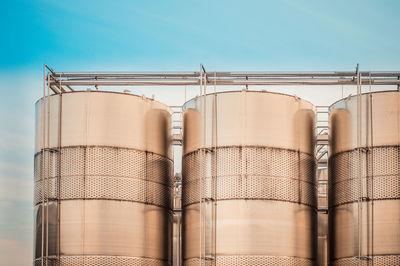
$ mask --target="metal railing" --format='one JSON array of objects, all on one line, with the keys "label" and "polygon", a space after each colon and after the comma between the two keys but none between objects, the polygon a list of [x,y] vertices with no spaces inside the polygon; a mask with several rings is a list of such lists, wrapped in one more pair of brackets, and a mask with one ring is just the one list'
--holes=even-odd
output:
[{"label": "metal railing", "polygon": [[47,72],[48,85],[54,93],[59,93],[76,90],[80,86],[93,86],[98,90],[99,86],[144,86],[148,85],[157,86],[178,86],[182,85],[211,86],[230,86],[271,85],[358,85],[358,76],[364,79],[359,83],[362,85],[396,85],[399,90],[400,86],[400,71],[376,72],[358,72],[358,68],[354,71],[312,72],[207,72],[202,64],[199,72],[133,72],[129,73],[117,72],[56,72],[46,65]]}]

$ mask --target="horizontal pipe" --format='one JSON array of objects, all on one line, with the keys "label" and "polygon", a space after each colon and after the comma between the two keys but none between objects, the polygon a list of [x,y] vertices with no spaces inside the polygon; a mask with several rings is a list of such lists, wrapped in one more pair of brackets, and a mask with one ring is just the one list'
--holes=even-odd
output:
[{"label": "horizontal pipe", "polygon": [[[163,85],[161,86],[168,85],[196,85],[200,84],[196,81],[165,81],[161,80],[153,81],[139,81],[119,80],[121,81],[115,80],[64,80],[61,82],[65,85],[74,86],[96,86],[94,85],[103,86],[134,86],[157,85]],[[51,80],[50,84],[55,84],[55,82]]]},{"label": "horizontal pipe", "polygon": [[172,73],[164,72],[166,73],[158,72],[160,73],[155,72],[153,73],[149,72],[145,72],[141,73],[142,72],[130,73],[115,73],[109,72],[89,73],[81,72],[75,73],[71,72],[67,73],[62,72],[58,72],[51,75],[57,78],[83,77],[94,77],[92,78],[101,77],[197,77],[200,75],[199,72],[186,72]]},{"label": "horizontal pipe", "polygon": [[[130,78],[139,77],[181,77],[179,78],[188,77],[198,78],[201,74],[198,72],[136,72],[131,73],[95,72],[79,72],[75,73],[71,72],[70,73],[58,72],[56,73],[52,73],[51,75],[56,78],[86,77],[93,78],[108,77],[112,78],[119,77],[126,77]],[[242,78],[251,77],[352,77],[356,77],[356,72],[209,72],[209,77],[228,77],[226,78],[235,77],[244,77]],[[368,77],[400,77],[400,72],[385,72],[360,72],[361,76]]]},{"label": "horizontal pipe", "polygon": [[[307,80],[258,80],[215,80],[211,79],[206,85],[212,85],[225,86],[229,85],[233,86],[238,85],[357,85],[357,81],[347,80],[325,80],[321,79]],[[171,80],[62,80],[62,85],[77,86],[96,86],[94,85],[103,86],[134,86],[157,85],[165,86],[166,85],[200,85],[200,81]],[[400,85],[400,80],[386,80],[372,79],[370,80],[362,80],[362,85]],[[60,82],[54,81],[50,81],[50,85],[56,85]]]}]

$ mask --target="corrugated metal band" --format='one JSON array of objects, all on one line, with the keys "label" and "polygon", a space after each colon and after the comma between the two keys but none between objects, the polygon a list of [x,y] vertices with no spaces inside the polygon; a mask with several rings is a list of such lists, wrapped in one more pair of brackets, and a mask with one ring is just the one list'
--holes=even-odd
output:
[{"label": "corrugated metal band", "polygon": [[[390,147],[375,147],[368,150],[361,150],[357,149],[337,154],[330,159],[329,204],[330,208],[349,203],[356,202],[361,197],[368,199],[380,200],[391,199],[400,199],[400,146],[392,146]],[[360,191],[360,181],[361,183],[362,191]]]},{"label": "corrugated metal band", "polygon": [[331,261],[330,265],[335,266],[351,266],[355,265],[366,266],[374,265],[385,266],[391,266],[400,265],[400,255],[388,255],[384,256],[375,256],[367,258],[359,259],[356,257],[344,258],[336,260]]},{"label": "corrugated metal band", "polygon": [[290,150],[262,147],[219,147],[214,150],[199,150],[185,155],[183,159],[183,206],[198,203],[200,199],[200,186],[202,198],[218,200],[239,199],[256,199],[286,201],[304,204],[316,208],[317,204],[315,176],[315,161],[312,155]]},{"label": "corrugated metal band", "polygon": [[183,266],[196,266],[200,265],[207,266],[214,266],[212,265],[224,266],[239,265],[246,266],[250,265],[255,266],[272,266],[283,265],[304,266],[308,266],[315,265],[315,261],[303,258],[296,257],[274,256],[239,256],[217,256],[215,262],[211,259],[202,259],[201,264],[199,258],[195,258],[189,259],[184,261]]},{"label": "corrugated metal band", "polygon": [[[112,256],[89,256],[62,256],[61,255],[59,259],[55,258],[49,258],[47,261],[48,263],[46,264],[46,260],[44,260],[44,265],[49,266],[75,266],[79,265],[92,266],[108,266],[112,265],[125,266],[130,266],[134,265],[141,266],[166,266],[173,265],[169,262],[150,258],[134,257]],[[41,258],[35,260],[34,265],[37,266],[41,266]]]},{"label": "corrugated metal band", "polygon": [[39,204],[42,200],[42,190],[43,186],[41,168],[42,159],[46,175],[49,170],[49,179],[45,181],[45,199],[53,200],[84,199],[102,199],[141,202],[171,209],[173,188],[172,179],[172,172],[173,168],[171,160],[163,156],[148,152],[129,149],[110,147],[83,147],[64,147],[57,151],[47,151],[35,154],[35,204]]}]

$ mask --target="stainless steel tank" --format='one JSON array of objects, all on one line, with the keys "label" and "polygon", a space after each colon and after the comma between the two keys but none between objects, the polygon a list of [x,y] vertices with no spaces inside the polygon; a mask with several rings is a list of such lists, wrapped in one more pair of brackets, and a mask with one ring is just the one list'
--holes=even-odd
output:
[{"label": "stainless steel tank", "polygon": [[34,265],[170,265],[172,261],[172,154],[170,142],[170,112],[168,107],[154,100],[129,94],[91,91],[92,92],[74,92],[51,96],[44,102],[42,98],[36,104],[35,191],[35,240]]},{"label": "stainless steel tank", "polygon": [[182,202],[183,212],[183,265],[244,265],[314,265],[316,258],[317,207],[315,173],[314,146],[314,106],[308,102],[293,96],[274,93],[250,91],[238,91],[213,94],[192,99],[184,105],[183,164]]},{"label": "stainless steel tank", "polygon": [[358,97],[354,96],[337,102],[330,107],[330,122],[329,195],[330,259],[332,265],[400,265],[400,92],[392,91],[362,94],[357,104]]}]

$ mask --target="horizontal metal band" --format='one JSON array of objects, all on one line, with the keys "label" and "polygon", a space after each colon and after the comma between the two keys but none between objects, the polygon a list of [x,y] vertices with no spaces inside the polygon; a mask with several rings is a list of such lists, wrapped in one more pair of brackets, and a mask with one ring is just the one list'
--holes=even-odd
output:
[{"label": "horizontal metal band", "polygon": [[34,172],[35,182],[43,178],[61,176],[107,176],[130,177],[162,183],[168,186],[173,186],[173,163],[169,158],[150,152],[126,148],[94,146],[74,146],[70,147],[63,147],[58,150],[47,150],[36,154],[34,161]]},{"label": "horizontal metal band", "polygon": [[329,207],[332,208],[340,205],[349,203],[356,202],[360,199],[367,200],[377,200],[396,199],[400,199],[400,173],[399,175],[383,176],[377,176],[366,178],[345,180],[341,182],[332,184],[329,188]]},{"label": "horizontal metal band", "polygon": [[315,183],[315,160],[313,155],[292,150],[267,147],[239,146],[231,146],[227,147],[220,147],[213,149],[203,149],[194,151],[183,156],[182,167],[183,183],[206,177],[217,176],[229,176],[246,175],[280,177],[284,177],[301,180],[306,182]]},{"label": "horizontal metal band", "polygon": [[315,265],[315,261],[309,259],[303,258],[294,257],[276,256],[239,256],[216,256],[215,261],[211,258],[195,258],[188,259],[183,262],[183,266],[199,266],[197,265],[211,266],[215,265],[222,266],[241,265],[246,266],[250,265],[255,266],[271,266],[284,265],[291,266],[289,265],[298,266],[310,266]]},{"label": "horizontal metal band", "polygon": [[250,199],[273,200],[293,202],[307,205],[316,208],[317,206],[317,190],[316,186],[310,183],[298,180],[288,178],[264,176],[219,176],[216,178],[204,178],[200,185],[200,180],[195,180],[190,182],[186,182],[183,187],[182,205],[186,206],[191,204],[200,202],[200,190],[202,199],[222,200],[237,199]]},{"label": "horizontal metal band", "polygon": [[173,188],[165,185],[136,178],[108,176],[63,176],[60,178],[51,178],[43,182],[39,181],[35,182],[34,191],[34,200],[36,205],[42,202],[42,192],[44,184],[44,200],[54,200],[87,199],[95,199],[118,200],[140,202],[159,206],[172,209],[173,200],[172,196]]},{"label": "horizontal metal band", "polygon": [[374,265],[385,266],[389,266],[400,265],[400,255],[380,255],[378,256],[374,256],[364,257],[360,259],[356,257],[344,258],[331,261],[330,265],[335,266],[351,266],[356,265],[365,266]]},{"label": "horizontal metal band", "polygon": [[[138,257],[109,256],[102,256],[88,255],[86,256],[60,256],[59,258],[55,257],[49,257],[47,262],[45,258],[43,265],[50,266],[74,266],[78,265],[93,266],[108,266],[112,265],[125,266],[137,265],[144,266],[168,266],[173,264],[171,262],[163,261],[158,259]],[[42,264],[41,258],[34,260],[34,266],[41,266]]]},{"label": "horizontal metal band", "polygon": [[355,149],[331,155],[329,161],[329,181],[330,185],[350,179],[357,179],[361,177],[382,176],[400,176],[400,146],[380,146],[378,147]]}]

